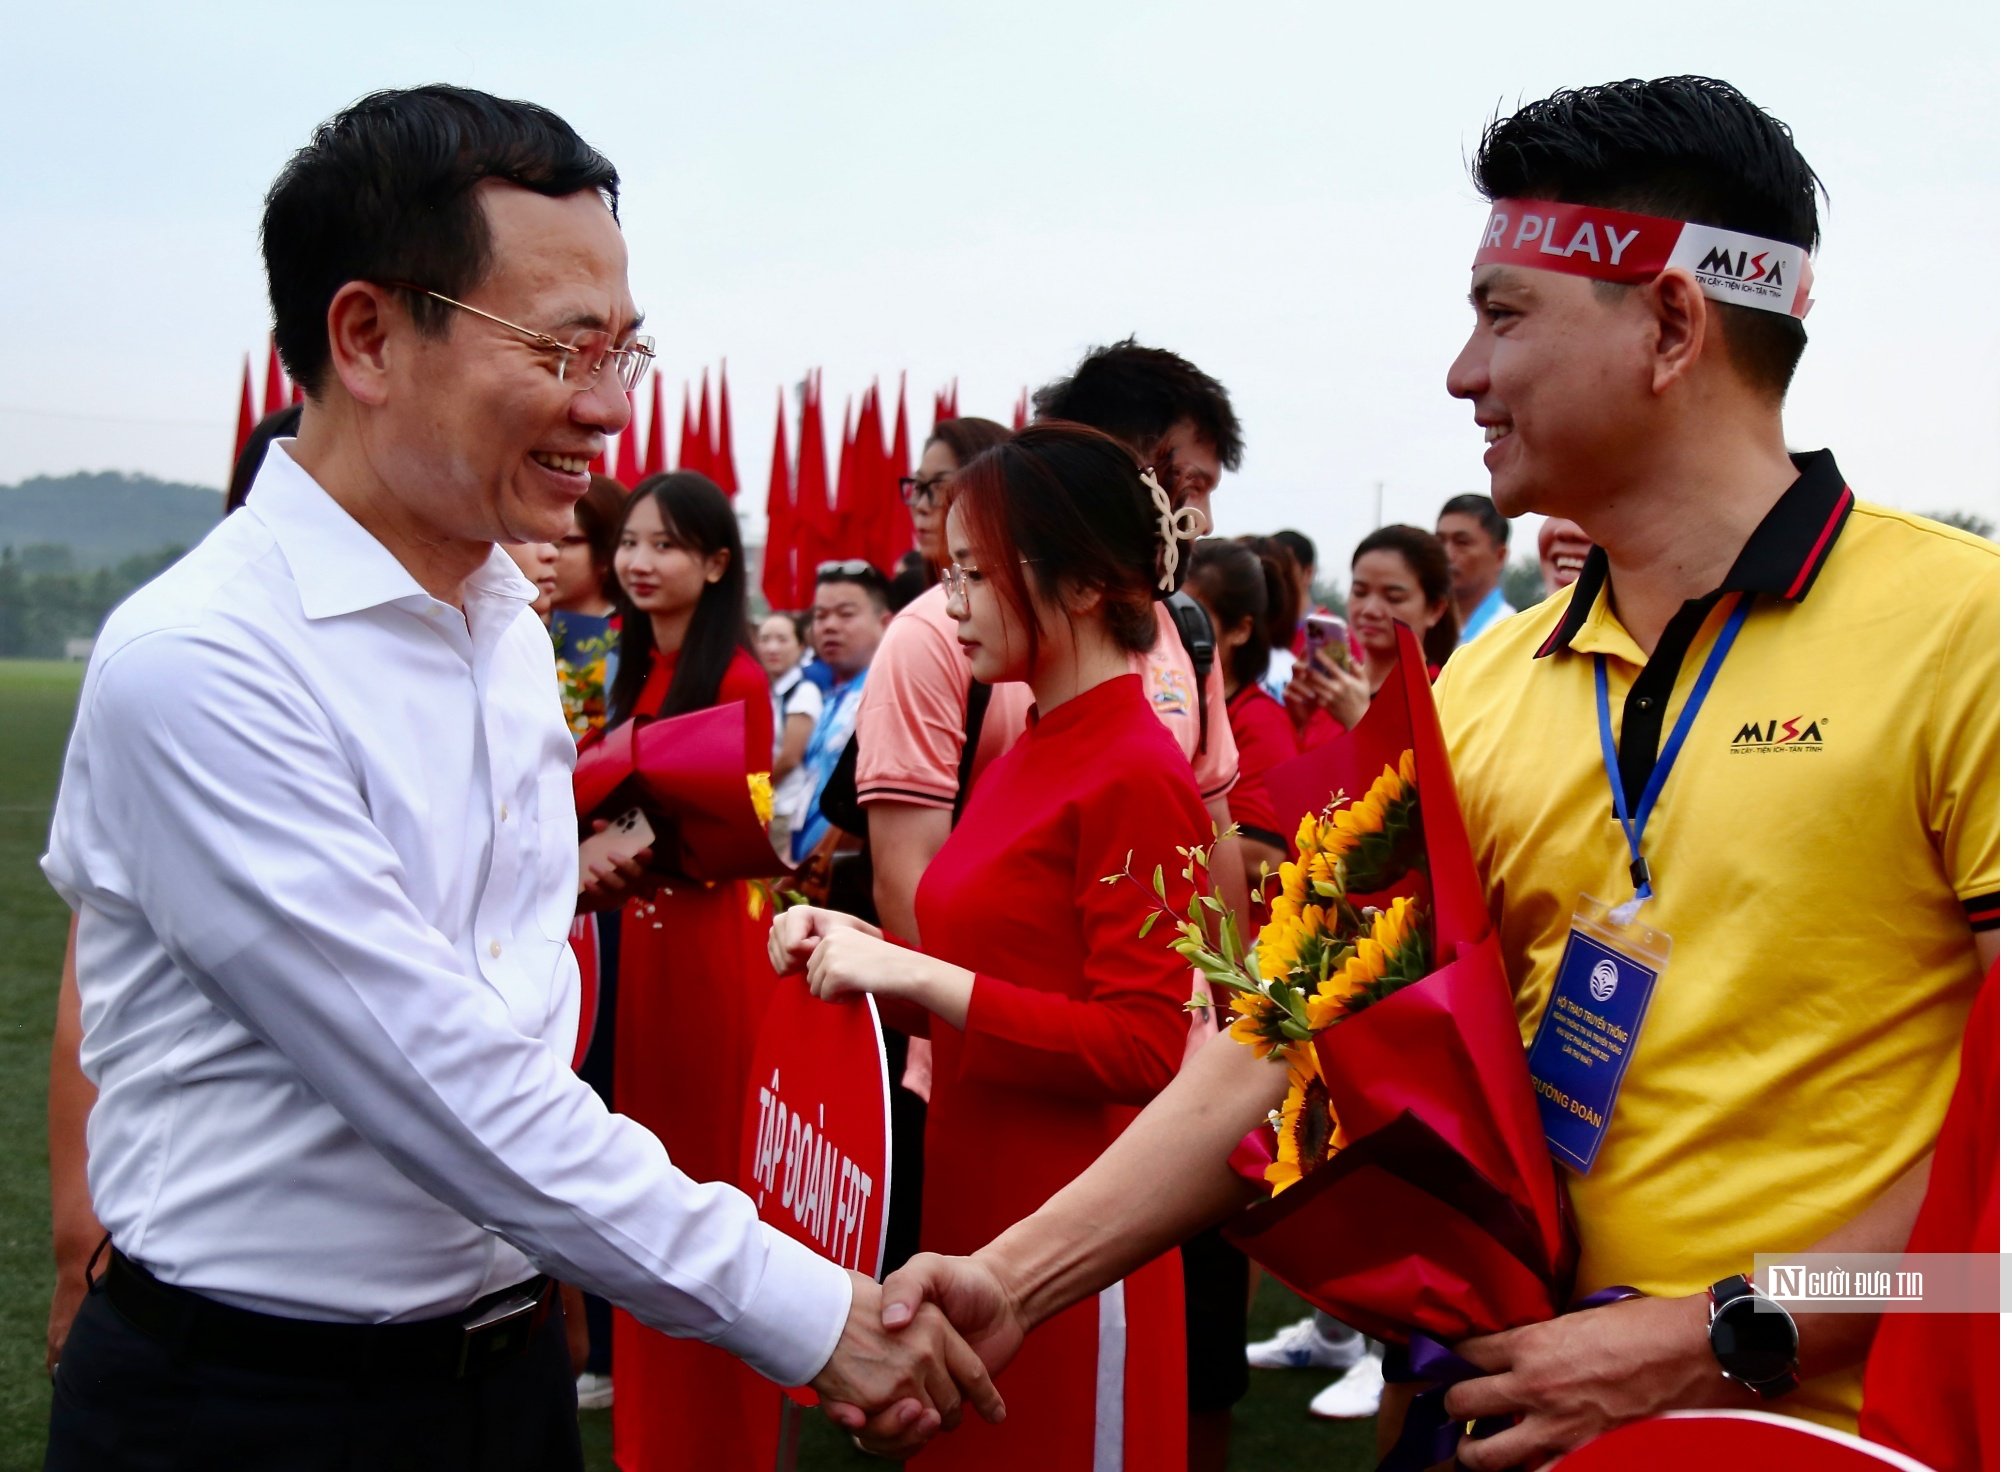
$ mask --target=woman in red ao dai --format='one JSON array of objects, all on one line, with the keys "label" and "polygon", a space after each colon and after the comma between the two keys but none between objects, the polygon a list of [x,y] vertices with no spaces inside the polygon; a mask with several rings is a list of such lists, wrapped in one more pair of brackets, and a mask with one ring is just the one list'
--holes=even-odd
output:
[{"label": "woman in red ao dai", "polygon": [[[1099,1155],[1178,1069],[1192,974],[1158,935],[1138,935],[1148,903],[1135,885],[1103,882],[1132,863],[1146,871],[1211,835],[1190,762],[1150,707],[1128,657],[1153,643],[1155,593],[1172,589],[1159,552],[1173,537],[1131,452],[1093,429],[1037,424],[969,464],[947,524],[949,607],[978,681],[1026,680],[1036,697],[1033,722],[1017,744],[983,773],[961,821],[922,878],[916,902],[920,949],[900,947],[863,922],[828,911],[794,910],[777,919],[769,944],[778,971],[801,969],[819,996],[872,992],[891,1021],[934,1041],[936,1072],[925,1146],[921,1245],[938,1253],[970,1252],[1031,1211]],[[998,1384],[1014,1414],[997,1427],[970,1418],[919,1456],[920,1465],[1023,1471],[1034,1457],[1052,1466],[1157,1469],[1186,1465],[1181,1261],[1172,1253],[1036,1330]],[[1183,909],[1188,897],[1170,876],[1168,898]]]}]

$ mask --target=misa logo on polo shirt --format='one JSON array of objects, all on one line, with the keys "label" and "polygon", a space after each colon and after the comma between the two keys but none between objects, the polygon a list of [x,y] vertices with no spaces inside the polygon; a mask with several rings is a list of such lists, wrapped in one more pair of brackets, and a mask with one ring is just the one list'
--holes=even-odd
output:
[{"label": "misa logo on polo shirt", "polygon": [[1828,725],[1828,718],[1795,717],[1742,723],[1732,740],[1730,750],[1737,754],[1760,753],[1820,753],[1824,748],[1823,727]]}]

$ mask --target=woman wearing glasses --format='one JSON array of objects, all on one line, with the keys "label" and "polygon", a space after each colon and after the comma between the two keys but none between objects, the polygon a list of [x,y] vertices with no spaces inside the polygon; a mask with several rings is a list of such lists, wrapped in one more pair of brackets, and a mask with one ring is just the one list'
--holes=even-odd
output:
[{"label": "woman wearing glasses", "polygon": [[[1156,640],[1155,600],[1173,592],[1180,528],[1152,477],[1118,441],[1081,426],[1059,423],[1031,427],[965,466],[947,526],[949,611],[976,680],[1027,682],[1038,712],[1026,733],[979,778],[962,818],[923,876],[913,904],[920,947],[900,946],[863,922],[830,911],[792,910],[772,927],[769,956],[779,972],[802,969],[818,996],[872,991],[893,1020],[931,1036],[938,1061],[927,1129],[921,1240],[930,1251],[975,1247],[1029,1212],[1103,1149],[1176,1072],[1182,1053],[1191,973],[1158,934],[1139,934],[1151,898],[1138,886],[1105,878],[1166,863],[1169,902],[1188,904],[1176,850],[1209,842],[1210,827],[1190,762],[1152,708],[1133,660]],[[999,1386],[1020,1413],[995,1428],[970,1422],[920,1455],[921,1464],[1020,1471],[1030,1464],[1160,1469],[1185,1466],[1184,1356],[1179,1257],[1171,1253],[1033,1334]]]},{"label": "woman wearing glasses", "polygon": [[[735,1180],[752,1035],[776,984],[763,959],[763,924],[747,913],[745,885],[677,883],[623,911],[615,1035],[615,1108],[657,1133],[677,1166],[696,1180]],[[612,564],[623,596],[617,668],[609,703],[611,725],[636,714],[671,716],[738,701],[745,708],[747,771],[769,771],[773,728],[768,682],[747,643],[745,561],[731,504],[714,482],[694,472],[677,472],[644,479],[625,505]],[[774,1466],[779,1400],[774,1387],[718,1348],[659,1335],[618,1311],[614,1336],[614,1433],[616,1458],[627,1472],[750,1472]]]},{"label": "woman wearing glasses", "polygon": [[988,419],[968,417],[940,421],[934,426],[913,475],[900,479],[901,494],[913,521],[917,548],[935,574],[942,572],[949,560],[943,541],[945,519],[954,494],[954,482],[957,471],[979,453],[1007,438],[1007,429]]}]

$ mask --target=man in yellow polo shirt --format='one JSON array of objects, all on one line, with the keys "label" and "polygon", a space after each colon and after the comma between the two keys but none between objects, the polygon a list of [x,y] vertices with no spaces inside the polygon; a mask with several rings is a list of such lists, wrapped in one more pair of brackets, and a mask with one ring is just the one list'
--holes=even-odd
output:
[{"label": "man in yellow polo shirt", "polygon": [[[1449,391],[1473,404],[1498,509],[1572,518],[1598,546],[1578,583],[1452,658],[1438,691],[1457,782],[1540,1078],[1541,1023],[1566,980],[1614,995],[1615,971],[1576,970],[1566,946],[1585,897],[1665,936],[1668,954],[1629,1031],[1635,1047],[1567,1172],[1584,1245],[1581,1290],[1629,1284],[1647,1295],[1457,1346],[1484,1374],[1448,1390],[1445,1409],[1458,1420],[1513,1413],[1516,1426],[1459,1448],[1464,1467],[1532,1467],[1614,1425],[1680,1406],[1771,1406],[1851,1426],[1872,1322],[1856,1315],[1803,1314],[1799,1343],[1781,1338],[1739,1278],[1762,1252],[1901,1250],[1917,1211],[1969,1004],[1998,945],[1998,555],[1987,542],[1856,501],[1829,454],[1789,455],[1781,402],[1804,343],[1817,184],[1786,129],[1726,84],[1688,76],[1562,92],[1490,125],[1474,168],[1490,206],[1471,283],[1477,324],[1449,373]],[[918,1258],[886,1285],[890,1322],[933,1298],[995,1368],[1030,1328],[1244,1199],[1223,1155],[1280,1092],[1274,1071],[1228,1041],[1203,1051],[1093,1168],[971,1259]]]}]

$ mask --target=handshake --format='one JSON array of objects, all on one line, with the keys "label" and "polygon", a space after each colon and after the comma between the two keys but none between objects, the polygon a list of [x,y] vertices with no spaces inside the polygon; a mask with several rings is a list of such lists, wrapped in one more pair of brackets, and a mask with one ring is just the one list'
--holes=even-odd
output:
[{"label": "handshake", "polygon": [[855,1272],[851,1310],[831,1359],[810,1383],[829,1419],[853,1435],[861,1449],[897,1460],[913,1454],[935,1435],[958,1425],[966,1401],[989,1423],[1003,1420],[1007,1409],[990,1379],[1018,1350],[1027,1325],[999,1277],[978,1258],[945,1258],[926,1253],[918,1255],[881,1285]]}]

